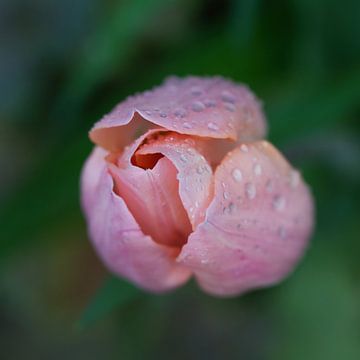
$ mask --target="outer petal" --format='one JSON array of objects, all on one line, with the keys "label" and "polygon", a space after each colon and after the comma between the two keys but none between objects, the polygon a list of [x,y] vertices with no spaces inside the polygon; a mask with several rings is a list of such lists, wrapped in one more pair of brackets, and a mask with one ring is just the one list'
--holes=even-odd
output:
[{"label": "outer petal", "polygon": [[198,223],[202,222],[205,216],[205,212],[213,196],[213,175],[212,170],[206,159],[202,154],[206,152],[207,143],[198,139],[197,141],[187,136],[171,133],[159,137],[155,140],[143,145],[136,153],[135,157],[140,157],[147,154],[161,153],[172,162],[178,171],[179,189],[180,197],[190,219],[194,230]]},{"label": "outer petal", "polygon": [[96,249],[106,265],[113,272],[133,281],[139,286],[149,290],[159,292],[171,289],[185,283],[190,275],[190,271],[175,262],[174,257],[178,254],[178,249],[165,246],[156,243],[148,236],[144,235],[122,199],[113,192],[113,180],[108,172],[106,162],[102,160],[105,155],[103,149],[95,148],[85,165],[82,175],[82,202],[88,223],[90,236]]},{"label": "outer petal", "polygon": [[178,261],[193,270],[200,285],[205,291],[219,296],[236,295],[251,289],[265,286],[278,282],[290,272],[303,253],[312,228],[313,210],[312,197],[297,172],[293,170],[279,152],[269,143],[264,141],[245,145],[229,153],[215,173],[215,197],[208,210],[205,222],[199,225],[197,229],[190,237],[179,256]]},{"label": "outer petal", "polygon": [[98,122],[90,132],[90,138],[97,144],[112,151],[120,151],[141,127],[145,128],[156,125],[179,133],[212,138],[238,140],[242,141],[263,138],[266,131],[265,119],[259,103],[247,87],[219,77],[207,78],[189,77],[182,79],[174,77],[166,80],[164,84],[152,90],[130,97],[115,107],[113,111]]}]

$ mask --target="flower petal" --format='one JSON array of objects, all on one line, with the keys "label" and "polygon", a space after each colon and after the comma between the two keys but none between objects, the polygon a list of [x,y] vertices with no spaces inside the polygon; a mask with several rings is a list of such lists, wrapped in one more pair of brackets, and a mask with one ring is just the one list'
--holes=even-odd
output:
[{"label": "flower petal", "polygon": [[157,126],[183,134],[195,135],[203,137],[244,141],[263,138],[266,132],[265,119],[258,101],[247,87],[243,85],[238,85],[229,80],[218,77],[207,78],[189,77],[182,79],[173,77],[167,79],[162,85],[154,89],[128,98],[123,102],[116,106],[112,112],[105,116],[96,124],[90,132],[90,137],[94,143],[112,151],[118,151],[123,148],[139,129],[143,130],[151,127]]},{"label": "flower petal", "polygon": [[125,169],[118,168],[113,165],[109,168],[115,183],[115,192],[123,198],[132,214],[145,234],[149,235],[158,243],[180,248],[186,242],[191,230],[191,224],[179,196],[179,182],[177,179],[177,171],[173,164],[166,158],[162,157],[157,162],[153,169],[145,169],[132,165]]},{"label": "flower petal", "polygon": [[161,135],[144,145],[135,152],[135,159],[138,159],[145,155],[159,153],[163,155],[172,162],[178,171],[179,191],[180,197],[190,219],[193,229],[195,229],[198,224],[204,220],[206,210],[213,196],[213,175],[211,167],[203,155],[207,150],[207,146],[206,142],[199,139],[194,140],[192,137],[173,133]]},{"label": "flower petal", "polygon": [[178,249],[156,243],[150,236],[146,236],[141,230],[122,198],[113,192],[114,183],[104,159],[104,153],[103,149],[96,148],[85,164],[82,175],[82,202],[88,223],[90,236],[95,247],[104,262],[111,271],[134,282],[139,286],[148,290],[158,292],[165,291],[179,286],[188,280],[190,276],[190,271],[175,262],[174,259],[178,253]]},{"label": "flower petal", "polygon": [[271,144],[263,141],[240,146],[228,154],[216,171],[215,176],[215,196],[207,211],[206,219],[190,236],[178,258],[178,262],[192,269],[200,285],[207,292],[221,296],[237,295],[250,289],[269,285],[278,282],[290,272],[305,250],[312,227],[313,207],[311,195],[298,174]]}]

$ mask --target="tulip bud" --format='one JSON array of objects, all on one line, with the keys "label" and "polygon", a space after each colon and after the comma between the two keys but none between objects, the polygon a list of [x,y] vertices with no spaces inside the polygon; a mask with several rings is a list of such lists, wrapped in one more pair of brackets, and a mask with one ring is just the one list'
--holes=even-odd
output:
[{"label": "tulip bud", "polygon": [[[233,296],[252,289],[277,283],[290,273],[304,253],[313,225],[313,206],[311,194],[299,174],[270,143],[263,140],[266,130],[265,120],[259,103],[247,88],[220,78],[169,78],[162,86],[127,99],[96,124],[90,133],[90,138],[97,145],[84,166],[82,177],[82,203],[88,224],[90,237],[101,258],[111,271],[150,291],[161,292],[180,286],[193,275],[204,291],[217,296]],[[138,138],[134,136],[140,132],[144,133]]]}]

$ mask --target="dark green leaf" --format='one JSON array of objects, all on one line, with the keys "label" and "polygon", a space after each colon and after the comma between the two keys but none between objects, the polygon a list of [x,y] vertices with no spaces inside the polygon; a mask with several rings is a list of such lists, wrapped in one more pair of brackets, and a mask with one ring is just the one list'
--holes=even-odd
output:
[{"label": "dark green leaf", "polygon": [[76,325],[79,329],[83,329],[93,324],[110,313],[115,309],[127,304],[144,294],[139,289],[128,283],[112,276],[105,280],[104,284],[100,287],[85,309],[80,319]]}]

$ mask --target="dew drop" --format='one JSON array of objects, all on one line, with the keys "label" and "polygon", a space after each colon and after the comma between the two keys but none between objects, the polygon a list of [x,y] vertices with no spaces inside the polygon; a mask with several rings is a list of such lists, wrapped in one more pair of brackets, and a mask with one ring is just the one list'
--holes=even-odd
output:
[{"label": "dew drop", "polygon": [[183,127],[187,129],[191,129],[192,127],[192,125],[188,122],[184,122],[182,125]]},{"label": "dew drop", "polygon": [[223,197],[225,200],[230,198],[230,194],[228,192],[224,191],[223,193]]},{"label": "dew drop", "polygon": [[242,144],[240,147],[241,151],[245,153],[249,152],[248,151],[248,146],[246,144]]},{"label": "dew drop", "polygon": [[209,129],[215,131],[219,130],[219,128],[215,123],[211,122],[209,122],[207,126],[208,128]]},{"label": "dew drop", "polygon": [[174,115],[179,118],[183,118],[187,115],[187,111],[185,109],[181,108],[177,108],[176,110],[175,108]]},{"label": "dew drop", "polygon": [[255,164],[253,169],[254,173],[256,176],[260,176],[262,173],[262,168],[260,164]]},{"label": "dew drop", "polygon": [[228,215],[232,214],[235,208],[235,204],[232,202],[231,202],[228,204],[229,205],[223,208],[223,213]]},{"label": "dew drop", "polygon": [[234,95],[228,91],[223,91],[221,95],[222,102],[223,101],[229,103],[234,103],[236,99]]},{"label": "dew drop", "polygon": [[180,156],[180,160],[184,162],[187,162],[187,156],[186,158],[185,154],[181,154]]},{"label": "dew drop", "polygon": [[196,172],[200,175],[204,173],[204,169],[203,166],[199,166],[196,168]]},{"label": "dew drop", "polygon": [[291,170],[289,177],[289,182],[292,189],[293,187],[293,189],[297,187],[300,181],[300,176],[299,172],[295,170]]},{"label": "dew drop", "polygon": [[242,173],[240,169],[236,168],[234,170],[233,168],[232,175],[233,179],[237,182],[241,182],[242,178]]},{"label": "dew drop", "polygon": [[256,188],[254,184],[252,183],[247,183],[245,186],[245,188],[246,196],[251,200],[255,198],[256,194]]},{"label": "dew drop", "polygon": [[284,210],[286,203],[286,202],[284,197],[280,195],[276,195],[273,200],[273,204],[272,202],[273,207],[276,211],[280,211]]},{"label": "dew drop", "polygon": [[205,101],[204,99],[204,103],[206,107],[214,107],[216,106],[216,102],[215,101],[210,99],[206,99]]},{"label": "dew drop", "polygon": [[160,113],[160,117],[165,118],[167,117],[167,113],[162,111]]},{"label": "dew drop", "polygon": [[146,110],[145,113],[150,116],[151,114],[152,116],[152,112],[150,110]]},{"label": "dew drop", "polygon": [[[186,138],[184,141],[185,143],[191,146],[195,146],[195,142],[194,140],[190,138]],[[188,150],[190,153],[190,149],[192,153],[194,150],[189,148]]]},{"label": "dew drop", "polygon": [[224,108],[225,106],[225,109],[231,112],[235,112],[236,110],[236,108],[234,104],[230,103],[225,103]]},{"label": "dew drop", "polygon": [[190,89],[191,95],[196,96],[198,96],[202,94],[202,92],[201,88],[197,86],[194,86]]},{"label": "dew drop", "polygon": [[196,112],[200,112],[204,110],[205,109],[205,105],[202,102],[198,101],[194,101],[191,106],[192,110]]},{"label": "dew drop", "polygon": [[273,191],[273,182],[270,178],[266,183],[265,187],[267,192],[270,193]]},{"label": "dew drop", "polygon": [[194,149],[193,148],[189,148],[186,150],[187,152],[190,156],[194,156],[196,154]]}]

